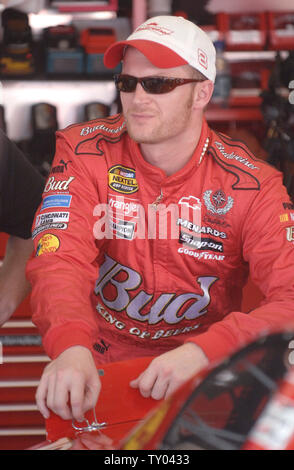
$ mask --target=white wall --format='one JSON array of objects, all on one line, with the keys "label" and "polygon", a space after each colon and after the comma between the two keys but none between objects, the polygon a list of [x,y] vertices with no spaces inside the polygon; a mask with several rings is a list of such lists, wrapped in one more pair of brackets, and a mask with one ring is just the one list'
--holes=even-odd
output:
[{"label": "white wall", "polygon": [[32,136],[31,120],[31,109],[32,105],[40,102],[47,102],[57,107],[57,118],[60,129],[74,123],[84,121],[84,105],[90,102],[95,101],[101,102],[107,105],[112,105],[116,95],[114,84],[109,81],[80,81],[31,81],[3,81],[2,97],[1,101],[4,106],[5,112],[5,118],[7,126],[7,135],[14,140],[20,140],[28,138]]}]

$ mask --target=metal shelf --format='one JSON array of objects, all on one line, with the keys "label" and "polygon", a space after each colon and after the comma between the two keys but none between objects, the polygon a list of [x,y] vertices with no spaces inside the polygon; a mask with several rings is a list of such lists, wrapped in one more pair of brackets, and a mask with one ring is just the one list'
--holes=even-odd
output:
[{"label": "metal shelf", "polygon": [[80,2],[82,1],[74,1],[54,0],[51,2],[51,6],[56,8],[60,12],[84,12],[107,11],[118,11],[118,0],[111,0],[107,1],[103,0],[91,0]]},{"label": "metal shelf", "polygon": [[262,121],[263,119],[262,113],[258,107],[230,107],[226,108],[222,107],[212,106],[206,110],[205,114],[207,121],[216,121],[220,122],[233,121]]},{"label": "metal shelf", "polygon": [[251,51],[241,50],[239,51],[225,51],[224,54],[225,58],[230,62],[258,61],[275,61],[276,56],[279,51],[282,59],[288,58],[289,52],[287,51],[265,50],[257,50]]}]

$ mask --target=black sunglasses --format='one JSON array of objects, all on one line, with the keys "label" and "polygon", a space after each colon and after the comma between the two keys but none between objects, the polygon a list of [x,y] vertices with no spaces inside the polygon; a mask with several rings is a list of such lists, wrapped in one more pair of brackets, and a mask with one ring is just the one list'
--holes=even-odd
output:
[{"label": "black sunglasses", "polygon": [[154,94],[162,94],[167,93],[173,90],[177,87],[188,83],[197,82],[201,82],[205,79],[196,79],[174,78],[152,76],[139,78],[130,75],[122,74],[114,75],[114,79],[117,90],[121,92],[128,92],[126,93],[134,92],[138,83],[140,83],[143,88],[147,93]]}]

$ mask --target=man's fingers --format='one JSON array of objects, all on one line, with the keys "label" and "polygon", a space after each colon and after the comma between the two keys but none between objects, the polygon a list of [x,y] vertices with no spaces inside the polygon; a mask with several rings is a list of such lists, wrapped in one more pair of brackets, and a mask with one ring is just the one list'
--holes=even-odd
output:
[{"label": "man's fingers", "polygon": [[95,408],[95,407],[97,403],[101,387],[101,384],[99,379],[94,381],[93,381],[86,387],[86,391],[84,401],[84,412],[85,412],[91,409]]},{"label": "man's fingers", "polygon": [[50,412],[46,405],[46,402],[48,386],[47,377],[43,377],[39,384],[36,394],[36,403],[38,408],[44,419],[48,419],[50,415]]},{"label": "man's fingers", "polygon": [[70,394],[70,399],[72,415],[73,419],[77,421],[82,421],[86,418],[84,416],[87,411],[94,409],[97,403],[98,398],[101,386],[99,381],[84,386],[81,383],[79,387],[75,386],[72,390]]},{"label": "man's fingers", "polygon": [[144,374],[142,373],[135,379],[134,379],[130,382],[130,386],[133,388],[138,388],[140,382],[141,376]]},{"label": "man's fingers", "polygon": [[152,389],[154,385],[157,378],[157,373],[149,366],[144,372],[140,374],[137,378],[130,382],[130,385],[134,388],[138,388],[142,396],[146,398],[150,397],[152,392]]},{"label": "man's fingers", "polygon": [[100,390],[101,385],[97,370],[91,353],[87,348],[80,346],[73,346],[62,353],[46,367],[41,379],[36,396],[37,405],[46,420],[50,416],[50,409],[64,420],[74,419],[77,421],[83,421],[85,412],[93,408],[96,404]]},{"label": "man's fingers", "polygon": [[79,422],[83,421],[85,412],[95,407],[100,390],[100,381],[97,374],[90,378],[88,383],[83,375],[71,370],[64,376],[55,381],[55,387],[52,382],[52,390],[49,386],[47,400],[47,406],[58,415],[65,420],[72,419]]},{"label": "man's fingers", "polygon": [[74,419],[77,421],[83,421],[84,419],[84,384],[80,383],[78,384],[76,383],[74,387],[70,390],[70,403],[73,420]]},{"label": "man's fingers", "polygon": [[155,375],[151,375],[146,378],[142,374],[137,378],[130,382],[130,386],[133,388],[138,388],[142,396],[146,398],[151,397],[156,400],[159,400],[165,397],[169,385],[168,381],[167,381]]},{"label": "man's fingers", "polygon": [[180,387],[181,383],[182,382],[174,381],[170,381],[167,386],[165,393],[164,398],[168,398]]},{"label": "man's fingers", "polygon": [[72,419],[72,415],[71,410],[69,404],[69,399],[71,387],[70,379],[66,377],[62,377],[57,374],[52,376],[49,384],[47,398],[47,405],[52,411],[63,419],[67,420]]},{"label": "man's fingers", "polygon": [[151,393],[151,397],[156,400],[160,400],[163,398],[165,398],[169,385],[169,381],[164,379],[158,376],[152,388]]}]

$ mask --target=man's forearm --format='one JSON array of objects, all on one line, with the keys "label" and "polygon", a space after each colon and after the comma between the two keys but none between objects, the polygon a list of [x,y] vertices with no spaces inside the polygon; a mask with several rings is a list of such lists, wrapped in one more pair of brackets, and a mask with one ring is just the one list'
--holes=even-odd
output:
[{"label": "man's forearm", "polygon": [[0,324],[2,324],[9,319],[17,307],[28,294],[30,290],[30,285],[25,276],[25,272],[26,264],[33,250],[33,244],[31,239],[22,239],[18,237],[12,236],[8,238],[5,255],[0,270]]}]

